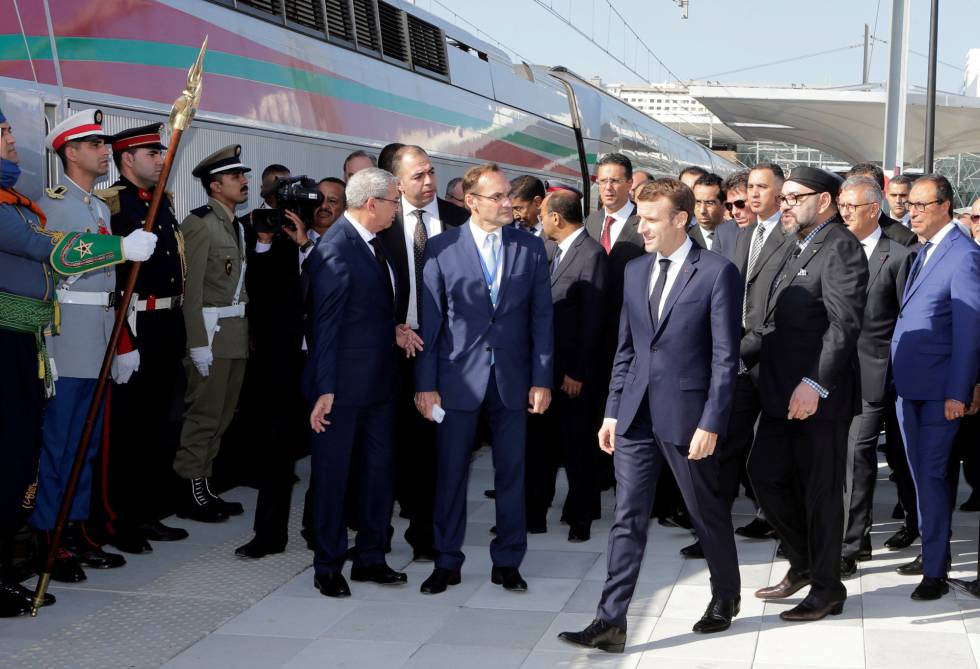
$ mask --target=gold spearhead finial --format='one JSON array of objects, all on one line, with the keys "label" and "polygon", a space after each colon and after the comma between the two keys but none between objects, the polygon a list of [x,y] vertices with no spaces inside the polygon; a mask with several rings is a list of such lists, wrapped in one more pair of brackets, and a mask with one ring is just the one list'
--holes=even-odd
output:
[{"label": "gold spearhead finial", "polygon": [[168,121],[168,125],[171,132],[175,130],[187,130],[198,108],[203,90],[203,60],[207,49],[208,37],[206,36],[203,42],[197,58],[194,64],[189,70],[186,85],[179,98],[175,101]]}]

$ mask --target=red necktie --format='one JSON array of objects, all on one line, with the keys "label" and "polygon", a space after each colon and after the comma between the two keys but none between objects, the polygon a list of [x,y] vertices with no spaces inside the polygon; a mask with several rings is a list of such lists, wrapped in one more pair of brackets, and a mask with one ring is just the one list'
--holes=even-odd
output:
[{"label": "red necktie", "polygon": [[608,215],[604,221],[604,225],[600,237],[600,243],[607,254],[609,254],[611,250],[611,226],[615,221],[614,217]]}]

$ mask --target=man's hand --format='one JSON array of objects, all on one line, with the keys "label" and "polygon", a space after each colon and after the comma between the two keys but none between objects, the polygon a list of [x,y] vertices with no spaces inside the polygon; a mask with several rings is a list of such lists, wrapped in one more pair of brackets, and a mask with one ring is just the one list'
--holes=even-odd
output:
[{"label": "man's hand", "polygon": [[123,354],[118,354],[114,357],[111,370],[113,381],[118,384],[127,384],[134,372],[138,371],[140,364],[140,355],[138,350],[134,350]]},{"label": "man's hand", "polygon": [[[966,405],[961,401],[953,399],[945,399],[944,412],[946,421],[952,421],[963,417],[966,413]],[[976,392],[973,396],[976,397]]]},{"label": "man's hand", "polygon": [[528,400],[529,407],[528,412],[532,414],[543,414],[549,407],[551,400],[551,392],[550,388],[535,387],[531,387],[529,391]]},{"label": "man's hand", "polygon": [[210,368],[213,363],[213,355],[210,346],[204,346],[202,347],[193,347],[189,349],[189,356],[198,373],[203,377],[208,377]]},{"label": "man's hand", "polygon": [[697,428],[692,438],[690,445],[688,458],[691,460],[699,460],[710,456],[714,453],[717,443],[717,433],[707,431],[701,428]]},{"label": "man's hand", "polygon": [[326,426],[330,425],[330,421],[326,417],[331,413],[334,397],[334,393],[329,393],[320,396],[315,404],[310,416],[310,421],[311,427],[315,433],[322,433]]},{"label": "man's hand", "polygon": [[285,217],[296,227],[293,229],[287,225],[282,226],[283,232],[295,243],[300,247],[308,241],[305,223],[297,214],[290,210],[285,210]]},{"label": "man's hand", "polygon": [[613,455],[615,448],[615,435],[616,419],[609,418],[605,418],[598,433],[599,446],[602,451],[608,454]]},{"label": "man's hand", "polygon": [[800,382],[793,392],[790,400],[787,419],[795,419],[804,420],[815,414],[817,410],[819,398],[817,391],[805,382]]},{"label": "man's hand", "polygon": [[153,233],[144,231],[142,228],[138,228],[123,238],[122,243],[122,248],[124,257],[126,261],[141,262],[148,260],[151,256],[155,248],[157,241],[157,236]]},{"label": "man's hand", "polygon": [[966,415],[975,415],[980,409],[980,385],[976,385],[974,389],[972,400],[970,405],[966,411]]},{"label": "man's hand", "polygon": [[441,406],[441,398],[439,393],[434,390],[429,392],[417,392],[415,396],[415,404],[420,413],[428,420],[434,421],[432,414],[432,407],[437,404]]},{"label": "man's hand", "polygon": [[397,346],[404,350],[407,358],[414,357],[417,352],[423,350],[423,343],[421,339],[410,327],[407,323],[405,324],[396,325],[395,330],[395,339]]},{"label": "man's hand", "polygon": [[582,382],[573,379],[567,375],[565,375],[562,382],[561,389],[564,392],[572,399],[576,398],[581,394],[582,386]]}]

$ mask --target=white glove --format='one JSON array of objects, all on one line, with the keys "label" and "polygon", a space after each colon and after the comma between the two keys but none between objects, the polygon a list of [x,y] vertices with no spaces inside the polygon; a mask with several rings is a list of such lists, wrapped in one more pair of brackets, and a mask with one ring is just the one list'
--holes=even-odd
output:
[{"label": "white glove", "polygon": [[138,350],[134,350],[127,353],[121,354],[116,354],[113,360],[111,372],[113,380],[118,384],[126,384],[130,379],[134,372],[138,370],[140,365],[140,355]]},{"label": "white glove", "polygon": [[126,260],[138,262],[142,262],[148,260],[154,251],[157,240],[157,236],[153,233],[147,232],[139,228],[123,238],[122,245],[124,255]]},{"label": "white glove", "polygon": [[207,346],[203,347],[194,347],[189,350],[190,357],[194,365],[202,377],[207,377],[209,374],[209,369],[213,362],[213,355],[210,347]]}]

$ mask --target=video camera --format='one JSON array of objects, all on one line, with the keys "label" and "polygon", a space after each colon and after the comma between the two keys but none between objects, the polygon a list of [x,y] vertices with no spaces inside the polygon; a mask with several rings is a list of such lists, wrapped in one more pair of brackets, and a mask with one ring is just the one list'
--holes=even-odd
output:
[{"label": "video camera", "polygon": [[293,230],[296,226],[284,215],[286,210],[294,211],[307,225],[311,225],[317,209],[323,201],[323,197],[314,180],[304,175],[293,177],[277,177],[275,181],[261,192],[261,197],[266,198],[274,194],[276,198],[276,209],[257,209],[252,212],[252,223],[256,232],[274,233],[285,227]]}]

